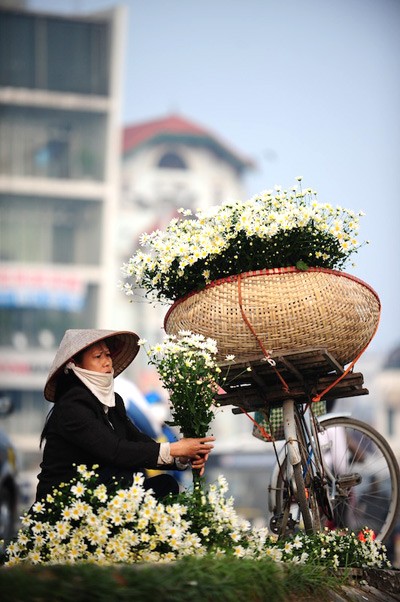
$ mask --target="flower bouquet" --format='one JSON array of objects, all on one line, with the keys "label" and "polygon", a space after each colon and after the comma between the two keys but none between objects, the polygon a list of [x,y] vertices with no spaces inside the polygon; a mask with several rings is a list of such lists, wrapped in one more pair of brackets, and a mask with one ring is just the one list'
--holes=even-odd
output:
[{"label": "flower bouquet", "polygon": [[[214,416],[212,407],[215,403],[215,397],[219,375],[221,371],[215,360],[217,349],[215,340],[187,331],[180,331],[177,336],[173,335],[167,336],[162,343],[146,348],[149,363],[156,367],[164,387],[168,390],[173,420],[173,426],[178,426],[184,437],[205,437]],[[145,346],[147,341],[140,340],[138,345]]]},{"label": "flower bouquet", "polygon": [[173,303],[165,318],[166,333],[175,334],[181,330],[190,330],[216,339],[220,355],[219,362],[230,352],[244,360],[260,354],[259,338],[267,348],[275,351],[300,350],[306,347],[328,348],[342,364],[350,362],[367,346],[375,332],[380,317],[380,303],[377,295],[368,285],[342,271],[348,260],[363,244],[358,241],[359,219],[362,214],[318,200],[318,194],[310,188],[302,189],[300,177],[297,184],[290,191],[277,188],[263,192],[246,201],[227,202],[194,214],[189,210],[181,210],[182,217],[171,221],[165,230],[142,235],[140,248],[122,268],[126,281],[122,288],[130,296],[138,289],[144,290],[148,298]]},{"label": "flower bouquet", "polygon": [[[156,367],[164,388],[168,391],[173,421],[170,425],[178,427],[184,437],[206,437],[212,420],[214,416],[213,409],[219,376],[221,371],[216,362],[217,349],[215,340],[187,331],[180,331],[177,336],[173,335],[167,336],[162,343],[146,348],[146,341],[140,339],[139,344],[145,347],[149,363]],[[194,486],[200,486],[201,479],[197,470],[192,470]]]}]

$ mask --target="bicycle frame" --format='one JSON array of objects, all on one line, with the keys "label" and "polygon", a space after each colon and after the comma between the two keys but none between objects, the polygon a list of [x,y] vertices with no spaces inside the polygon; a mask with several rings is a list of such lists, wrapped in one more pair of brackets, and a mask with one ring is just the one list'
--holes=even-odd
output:
[{"label": "bicycle frame", "polygon": [[[297,433],[295,427],[293,433],[293,426],[291,418],[291,405],[294,403],[293,400],[288,400],[290,404],[283,405],[284,417],[284,429],[287,425],[287,431],[285,431],[285,441],[281,441],[281,448],[277,454],[277,461],[272,472],[269,486],[268,507],[269,511],[273,512],[275,504],[274,500],[276,492],[278,476],[281,466],[287,454],[286,447],[289,436],[292,440],[289,450],[297,449],[290,458],[291,465],[300,461],[298,454],[299,454],[299,448],[297,440]],[[350,417],[352,413],[348,412],[331,412],[323,415],[323,419]],[[322,455],[321,461],[322,461],[325,472],[334,484],[334,477],[329,466],[327,466],[323,456]],[[313,423],[310,419],[310,415],[308,412],[308,424]],[[293,477],[292,473],[289,477]],[[315,448],[312,445],[312,450]]]},{"label": "bicycle frame", "polygon": [[296,425],[294,419],[294,406],[295,402],[291,399],[288,399],[283,402],[283,419],[285,439],[287,444],[289,459],[292,466],[296,465],[301,462],[301,458],[298,440]]}]

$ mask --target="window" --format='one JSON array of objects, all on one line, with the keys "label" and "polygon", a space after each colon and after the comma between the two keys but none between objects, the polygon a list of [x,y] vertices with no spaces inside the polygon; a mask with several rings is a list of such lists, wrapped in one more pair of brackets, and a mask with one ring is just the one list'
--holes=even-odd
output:
[{"label": "window", "polygon": [[106,121],[105,114],[17,107],[4,105],[0,107],[0,173],[23,176],[33,176],[59,179],[90,179],[100,181],[104,179]]},{"label": "window", "polygon": [[85,94],[108,95],[109,79],[110,29],[110,24],[105,21],[85,21],[39,15],[18,13],[0,10],[0,85],[5,86],[23,87]]},{"label": "window", "polygon": [[31,17],[24,15],[18,15],[0,12],[0,85],[31,88],[35,87],[34,82],[34,61],[35,57],[34,50],[34,21]]},{"label": "window", "polygon": [[107,26],[103,24],[78,22],[53,19],[47,21],[47,45],[46,49],[47,65],[47,86],[49,90],[73,92],[77,93],[106,95],[108,90],[107,80],[108,64],[107,56],[108,46],[108,36]]},{"label": "window", "polygon": [[158,163],[158,168],[179,169],[187,169],[187,166],[185,162],[182,158],[177,152],[169,151],[162,155]]},{"label": "window", "polygon": [[41,198],[6,195],[0,195],[0,260],[14,262],[80,264],[99,265],[100,247],[101,204],[95,201]]},{"label": "window", "polygon": [[68,264],[73,263],[74,247],[74,229],[72,223],[68,223],[64,224],[55,224],[53,231],[53,252],[52,252],[54,263],[63,263]]}]

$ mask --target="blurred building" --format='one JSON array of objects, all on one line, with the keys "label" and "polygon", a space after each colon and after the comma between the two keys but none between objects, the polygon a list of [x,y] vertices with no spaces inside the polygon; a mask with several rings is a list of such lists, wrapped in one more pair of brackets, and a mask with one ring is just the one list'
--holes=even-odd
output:
[{"label": "blurred building", "polygon": [[[9,5],[0,2],[0,400],[13,402],[14,410],[0,424],[11,436],[20,454],[23,472],[35,479],[41,455],[38,444],[45,416],[50,407],[43,399],[43,386],[60,339],[67,328],[112,328],[133,329],[152,342],[161,341],[164,308],[153,308],[141,300],[133,305],[117,286],[121,267],[138,247],[140,234],[166,224],[181,206],[195,209],[229,199],[244,198],[243,175],[252,164],[210,131],[180,116],[171,115],[163,119],[130,125],[121,131],[120,111],[122,104],[121,80],[125,14],[125,8],[118,7],[96,14],[62,15],[28,11],[22,3]],[[143,352],[130,373],[145,393],[154,390],[155,370],[147,370],[146,356]]]},{"label": "blurred building", "polygon": [[44,403],[43,386],[58,343],[66,328],[107,327],[113,295],[110,276],[113,266],[112,250],[115,233],[115,215],[119,190],[120,109],[121,105],[121,67],[124,9],[115,8],[104,13],[75,17],[8,9],[3,7],[0,11],[0,397],[13,400],[14,409],[5,426],[20,450],[27,450],[26,458],[34,458],[33,451],[38,451],[38,439],[49,404]]},{"label": "blurred building", "polygon": [[378,430],[386,437],[397,457],[400,463],[400,346],[391,351],[386,360],[376,380],[377,387],[380,397]]},{"label": "blurred building", "polygon": [[[244,176],[253,166],[252,161],[242,155],[208,129],[178,114],[170,114],[163,118],[130,125],[124,128],[123,137],[121,177],[121,194],[117,228],[118,234],[115,258],[118,267],[122,266],[139,247],[140,234],[164,228],[170,220],[178,215],[177,210],[182,207],[195,210],[226,201],[246,198],[244,186]],[[154,344],[161,341],[164,335],[162,326],[167,307],[159,305],[155,307],[144,300],[144,295],[138,294],[133,300],[118,292],[115,301],[115,317],[119,322],[114,325],[122,328],[129,324],[143,338]],[[153,384],[147,381],[154,375],[154,370],[148,370],[145,354],[141,352],[131,369],[135,371],[135,379],[146,392]]]}]

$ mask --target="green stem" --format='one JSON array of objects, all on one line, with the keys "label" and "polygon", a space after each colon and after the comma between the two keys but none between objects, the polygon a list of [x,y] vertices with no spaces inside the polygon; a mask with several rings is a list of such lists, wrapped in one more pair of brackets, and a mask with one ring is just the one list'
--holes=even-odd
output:
[{"label": "green stem", "polygon": [[192,469],[193,485],[193,489],[195,494],[199,494],[204,491],[205,479],[203,476],[200,476],[200,470],[198,469]]}]

